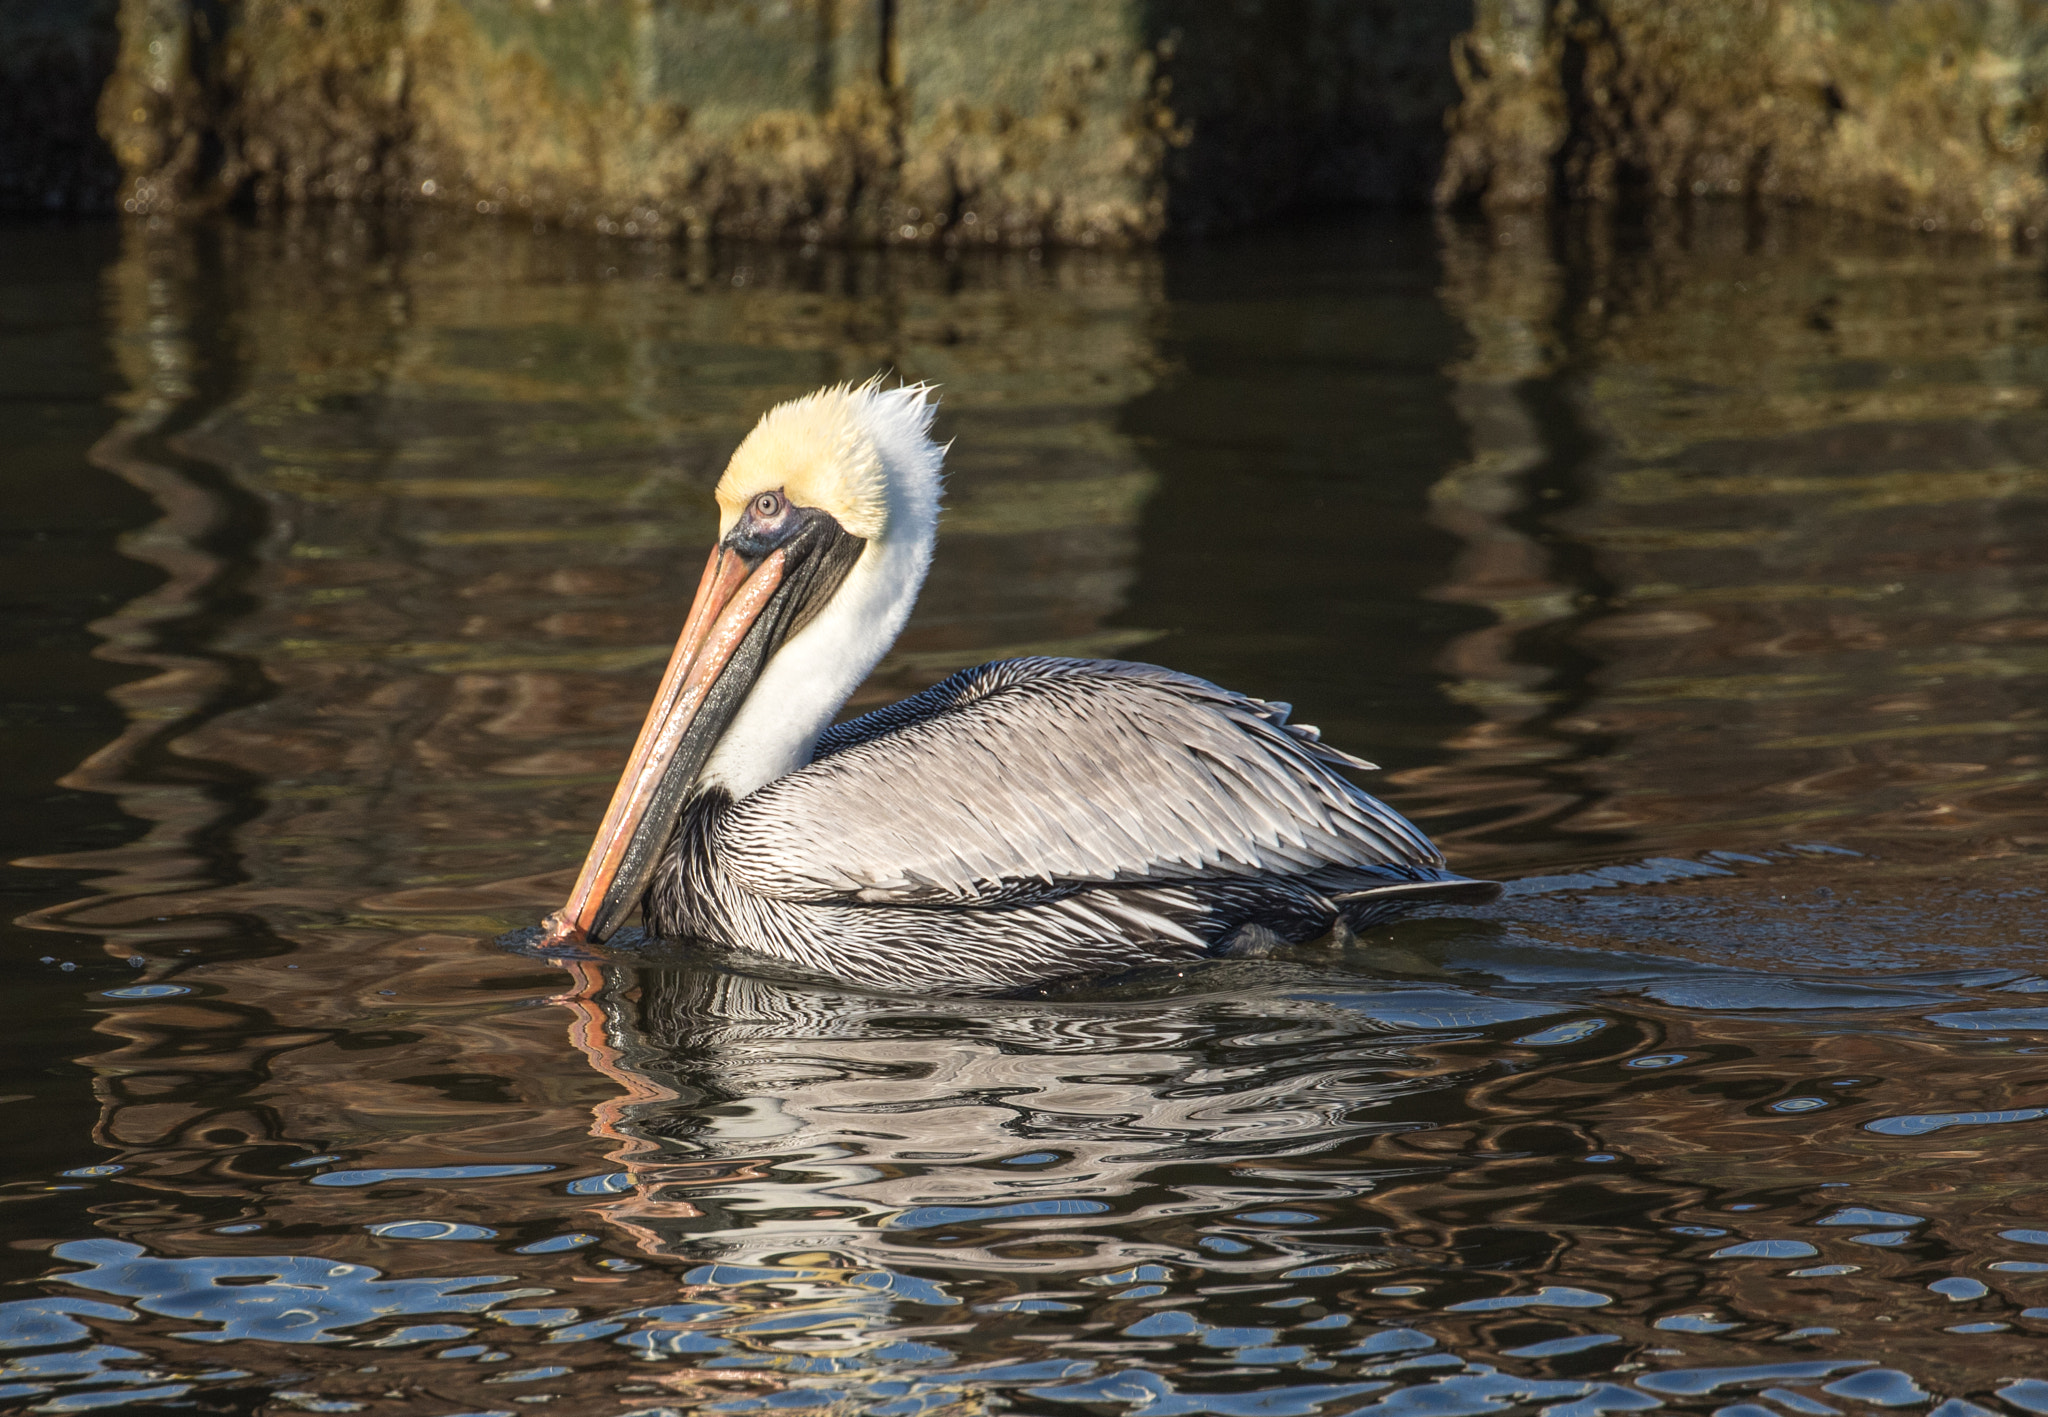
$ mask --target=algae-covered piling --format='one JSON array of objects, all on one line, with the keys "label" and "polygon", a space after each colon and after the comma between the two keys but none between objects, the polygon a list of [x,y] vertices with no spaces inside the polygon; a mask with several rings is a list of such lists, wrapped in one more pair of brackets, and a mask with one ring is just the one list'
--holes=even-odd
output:
[{"label": "algae-covered piling", "polygon": [[1454,6],[1392,7],[1376,19],[1345,5],[1146,3],[1141,0],[938,0],[655,3],[645,0],[245,0],[223,27],[186,0],[129,0],[122,12],[121,60],[101,110],[129,180],[124,205],[150,211],[243,198],[266,203],[314,198],[423,198],[569,221],[627,235],[690,233],[866,242],[1093,243],[1156,239],[1169,228],[1237,224],[1303,202],[1409,197],[1426,190],[1453,86],[1437,59],[1457,30]]},{"label": "algae-covered piling", "polygon": [[[1398,204],[1524,208],[1570,199],[1657,205],[1726,198],[1818,204],[1921,227],[2012,235],[2048,228],[2048,7],[2036,0],[1744,0],[1677,6],[1654,0],[122,0],[17,2],[6,101],[20,112],[0,137],[0,200],[16,205],[93,205],[121,179],[120,206],[138,212],[327,199],[432,201],[633,235],[709,234],[857,243],[955,244],[1124,243],[1253,223],[1303,209]],[[97,140],[83,116],[103,74]]]}]

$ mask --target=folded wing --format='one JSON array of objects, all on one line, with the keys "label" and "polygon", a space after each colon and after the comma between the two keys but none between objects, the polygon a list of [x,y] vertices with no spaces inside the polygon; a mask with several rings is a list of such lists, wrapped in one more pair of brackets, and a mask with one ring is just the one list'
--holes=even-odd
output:
[{"label": "folded wing", "polygon": [[723,817],[719,857],[739,883],[760,894],[788,900],[929,904],[1017,902],[1080,883],[1144,883],[1311,873],[1333,866],[1441,867],[1442,857],[1416,827],[1337,773],[1339,766],[1370,766],[1319,743],[1314,729],[1286,724],[1287,706],[1265,703],[1153,665],[1044,658],[1007,661],[964,671],[920,694],[827,732],[813,763],[745,797]]}]

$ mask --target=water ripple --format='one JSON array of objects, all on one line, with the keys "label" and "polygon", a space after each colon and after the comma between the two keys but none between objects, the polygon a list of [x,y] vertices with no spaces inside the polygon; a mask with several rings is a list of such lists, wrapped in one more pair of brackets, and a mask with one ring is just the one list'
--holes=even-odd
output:
[{"label": "water ripple", "polygon": [[64,1283],[131,1298],[149,1312],[213,1323],[215,1328],[176,1335],[210,1343],[252,1338],[297,1343],[336,1342],[343,1336],[337,1330],[395,1314],[484,1311],[517,1291],[466,1292],[505,1282],[508,1276],[471,1276],[435,1279],[385,1280],[376,1269],[302,1256],[179,1259],[151,1257],[140,1246],[115,1240],[82,1240],[58,1245],[53,1253],[61,1259],[91,1267],[62,1274]]}]

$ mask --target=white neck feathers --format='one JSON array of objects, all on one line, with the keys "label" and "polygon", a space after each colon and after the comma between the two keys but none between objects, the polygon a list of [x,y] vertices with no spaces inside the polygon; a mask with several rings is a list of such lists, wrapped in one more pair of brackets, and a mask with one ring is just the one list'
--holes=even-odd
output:
[{"label": "white neck feathers", "polygon": [[924,384],[884,391],[873,381],[848,395],[886,467],[887,524],[869,542],[835,594],[807,625],[772,655],[700,774],[699,783],[724,787],[736,799],[810,762],[819,735],[894,643],[909,616],[928,569],[937,531],[943,450],[930,440],[929,429],[935,407]]}]

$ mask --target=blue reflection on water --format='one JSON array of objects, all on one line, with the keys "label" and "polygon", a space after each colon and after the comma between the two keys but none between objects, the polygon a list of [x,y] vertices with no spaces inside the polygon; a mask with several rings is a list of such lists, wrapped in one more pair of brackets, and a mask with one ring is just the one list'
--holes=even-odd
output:
[{"label": "blue reflection on water", "polygon": [[485,1381],[495,1384],[512,1384],[538,1381],[567,1375],[572,1369],[557,1365],[551,1365],[512,1371],[491,1377]]},{"label": "blue reflection on water", "polygon": [[1909,1214],[1877,1210],[1865,1207],[1849,1206],[1841,1208],[1813,1222],[1818,1225],[1829,1226],[1909,1227],[1924,1224],[1926,1218]]},{"label": "blue reflection on water", "polygon": [[[924,1305],[948,1307],[957,1302],[939,1283],[892,1271],[868,1271],[845,1276],[838,1282],[855,1287],[884,1293],[894,1298]],[[700,1265],[688,1271],[683,1281],[686,1286],[726,1287],[760,1283],[807,1283],[815,1279],[815,1272],[803,1269],[720,1264]]]},{"label": "blue reflection on water", "polygon": [[2028,1378],[2017,1381],[1997,1389],[1997,1396],[2009,1403],[2030,1412],[2048,1414],[2048,1381]]},{"label": "blue reflection on water", "polygon": [[1919,1137],[1956,1126],[1990,1125],[2037,1120],[2048,1116],[2048,1108],[2030,1108],[1960,1113],[1921,1114],[1882,1118],[1865,1124],[1865,1130],[1885,1135],[1901,1137]]},{"label": "blue reflection on water", "polygon": [[630,1192],[633,1188],[632,1174],[625,1172],[615,1172],[579,1178],[568,1183],[566,1190],[571,1195],[614,1195]]},{"label": "blue reflection on water", "polygon": [[[55,1386],[112,1385],[95,1391],[75,1392],[36,1407],[36,1411],[72,1411],[159,1398],[188,1391],[192,1384],[227,1381],[252,1376],[242,1369],[170,1372],[159,1366],[128,1368],[113,1365],[138,1362],[149,1364],[149,1355],[122,1347],[95,1344],[85,1348],[16,1358],[0,1365],[0,1397],[34,1395],[52,1392]],[[164,1386],[165,1380],[176,1377],[181,1382]]]},{"label": "blue reflection on water", "polygon": [[178,1337],[213,1342],[252,1338],[301,1343],[335,1342],[343,1336],[334,1330],[392,1315],[445,1312],[480,1312],[512,1294],[504,1291],[464,1292],[509,1280],[501,1275],[385,1280],[371,1267],[300,1256],[155,1258],[129,1242],[97,1239],[64,1243],[53,1251],[58,1258],[92,1267],[59,1276],[65,1283],[131,1298],[149,1312],[218,1324],[217,1329],[180,1333]]},{"label": "blue reflection on water", "polygon": [[2023,1008],[2019,1009],[1997,1009],[1933,1014],[1928,1016],[1927,1021],[1946,1028],[1980,1031],[2031,1030],[2048,1029],[2048,1008]]},{"label": "blue reflection on water", "polygon": [[542,1308],[538,1309],[510,1309],[497,1311],[491,1317],[500,1322],[518,1326],[549,1327],[572,1323],[581,1313],[576,1308]]},{"label": "blue reflection on water", "polygon": [[169,1400],[182,1397],[193,1390],[191,1383],[173,1383],[157,1386],[116,1391],[84,1392],[58,1396],[38,1405],[35,1410],[48,1413],[67,1413],[118,1405],[130,1405]]},{"label": "blue reflection on water", "polygon": [[1583,1019],[1550,1027],[1541,1031],[1514,1039],[1512,1043],[1519,1046],[1554,1046],[1581,1041],[1609,1027],[1609,1021],[1602,1019]]},{"label": "blue reflection on water", "polygon": [[1635,1379],[1635,1385],[1655,1393],[1673,1396],[1703,1396],[1725,1387],[1761,1381],[1796,1381],[1825,1377],[1844,1370],[1869,1366],[1869,1360],[1826,1360],[1771,1364],[1671,1370],[1641,1375]]},{"label": "blue reflection on water", "polygon": [[1122,1330],[1127,1336],[1145,1338],[1183,1336],[1193,1335],[1201,1330],[1202,1324],[1191,1314],[1182,1310],[1167,1310],[1150,1315]]},{"label": "blue reflection on water", "polygon": [[17,1300],[0,1304],[0,1349],[50,1346],[90,1337],[90,1330],[73,1316],[91,1317],[124,1322],[137,1318],[132,1310],[95,1301],[68,1297],[49,1297]]},{"label": "blue reflection on water", "polygon": [[1068,1403],[1133,1403],[1135,1417],[1178,1417],[1182,1414],[1216,1413],[1229,1417],[1256,1413],[1263,1417],[1305,1417],[1323,1405],[1336,1400],[1384,1390],[1392,1384],[1384,1382],[1269,1387],[1253,1394],[1180,1394],[1170,1380],[1148,1370],[1136,1369],[1104,1375],[1080,1384],[1029,1389],[1033,1397]]},{"label": "blue reflection on water", "polygon": [[1819,1253],[1814,1246],[1803,1241],[1768,1239],[1746,1242],[1722,1248],[1712,1252],[1711,1258],[1747,1258],[1780,1259],[1809,1257]]},{"label": "blue reflection on water", "polygon": [[1365,1336],[1357,1345],[1341,1351],[1338,1356],[1368,1356],[1389,1353],[1428,1349],[1435,1346],[1435,1339],[1412,1328],[1393,1328],[1380,1330]]},{"label": "blue reflection on water", "polygon": [[1066,1198],[1027,1201],[987,1206],[925,1206],[906,1211],[887,1222],[887,1227],[893,1229],[920,1229],[946,1225],[961,1225],[1003,1219],[1044,1216],[1100,1214],[1111,1209],[1105,1202],[1081,1199]]},{"label": "blue reflection on water", "polygon": [[1532,1359],[1565,1356],[1622,1341],[1618,1334],[1594,1333],[1560,1338],[1503,1350],[1504,1356]]},{"label": "blue reflection on water", "polygon": [[[483,1381],[519,1386],[569,1375],[572,1361],[548,1363],[509,1340],[568,1344],[610,1341],[634,1357],[702,1370],[771,1373],[782,1386],[770,1392],[743,1392],[688,1410],[762,1411],[832,1402],[878,1417],[949,1405],[987,1384],[1032,1385],[1019,1394],[1051,1403],[1120,1405],[1123,1417],[1213,1413],[1225,1417],[1309,1416],[1335,1402],[1377,1398],[1348,1410],[1388,1417],[1457,1417],[1529,1402],[1581,1417],[1647,1408],[1662,1398],[1705,1397],[1728,1387],[1830,1381],[1830,1393],[1876,1404],[1926,1401],[1910,1377],[1860,1359],[1701,1367],[1641,1373],[1632,1388],[1594,1379],[1544,1379],[1505,1374],[1440,1348],[1430,1335],[1413,1328],[1378,1328],[1342,1350],[1312,1348],[1311,1330],[1337,1335],[1352,1315],[1326,1315],[1288,1329],[1205,1320],[1191,1305],[1137,1316],[1121,1330],[1130,1339],[1175,1341],[1219,1354],[1215,1360],[1304,1370],[1349,1357],[1367,1362],[1338,1381],[1321,1383],[1263,1379],[1255,1391],[1187,1391],[1194,1375],[1140,1368],[1104,1373],[1087,1360],[952,1368],[955,1353],[937,1343],[882,1333],[835,1353],[781,1351],[781,1339],[860,1331],[888,1310],[866,1305],[929,1284],[888,1272],[703,1265],[689,1278],[745,1286],[801,1285],[802,1302],[784,1311],[745,1302],[690,1302],[628,1309],[585,1319],[572,1307],[506,1309],[494,1314],[505,1350],[473,1339],[474,1329],[449,1322],[403,1326],[368,1344],[386,1349],[458,1342],[431,1355],[455,1363],[505,1364]],[[60,1245],[58,1257],[90,1265],[65,1280],[136,1299],[148,1311],[218,1324],[189,1338],[335,1342],[350,1325],[401,1314],[474,1313],[530,1290],[486,1291],[492,1275],[387,1281],[375,1269],[307,1257],[159,1260],[122,1241],[96,1240]],[[138,1385],[176,1377],[180,1389],[243,1374],[124,1370],[109,1365],[142,1357],[122,1348],[96,1347],[41,1356],[0,1370],[19,1396],[46,1396],[75,1382],[98,1384],[94,1392],[68,1392],[59,1411],[137,1399]],[[78,1318],[133,1319],[130,1310],[85,1299],[0,1305],[0,1332],[21,1347],[88,1336]],[[1527,1292],[1446,1303],[1443,1313],[1505,1314],[1518,1309],[1605,1309],[1613,1298],[1591,1289],[1546,1285]],[[1567,1334],[1502,1350],[1516,1360],[1557,1360],[1623,1342],[1613,1333]],[[1021,1297],[976,1307],[1027,1321],[1080,1308],[1064,1301]],[[1696,1311],[1668,1316],[1655,1327],[1708,1335],[1737,1325]],[[1958,1301],[1989,1292],[1976,1280],[1951,1276],[1928,1287]],[[1167,1266],[1148,1264],[1090,1278],[1098,1283],[1171,1276]],[[1854,1224],[1894,1213],[1842,1207],[1829,1217]],[[1951,1330],[1964,1336],[1997,1332],[2009,1325],[1987,1321]],[[1426,1285],[1385,1285],[1380,1289],[1426,1292]],[[932,1285],[924,1301],[949,1302]],[[326,1399],[308,1392],[299,1407]]]},{"label": "blue reflection on water", "polygon": [[569,1343],[593,1340],[621,1332],[627,1327],[624,1323],[605,1321],[595,1321],[556,1328],[550,1334],[548,1341],[552,1343]]},{"label": "blue reflection on water", "polygon": [[404,1179],[478,1179],[525,1175],[554,1170],[553,1165],[534,1163],[518,1164],[486,1164],[438,1167],[402,1167],[328,1172],[310,1178],[313,1185],[332,1187],[357,1187]]},{"label": "blue reflection on water", "polygon": [[1954,1302],[1965,1302],[1983,1298],[1990,1292],[1987,1286],[1980,1281],[1964,1276],[1951,1276],[1931,1282],[1927,1287],[1930,1291],[1940,1294]]},{"label": "blue reflection on water", "polygon": [[1931,1401],[1933,1395],[1920,1388],[1908,1375],[1895,1369],[1873,1368],[1828,1384],[1821,1390],[1826,1393],[1886,1407],[1917,1406]]},{"label": "blue reflection on water", "polygon": [[515,1248],[515,1253],[526,1254],[542,1254],[557,1253],[586,1247],[598,1243],[598,1237],[592,1234],[578,1232],[554,1236]]},{"label": "blue reflection on water", "polygon": [[[1609,1328],[1640,1321],[1636,1296],[1386,1263],[1384,1218],[1349,1216],[1332,1194],[1298,1185],[1231,1186],[1182,1211],[1181,1229],[1169,1253],[1191,1258],[1188,1245],[1234,1257],[1232,1278],[1257,1281],[1173,1294],[1178,1283],[1201,1284],[1203,1268],[1194,1264],[1132,1263],[1136,1246],[1117,1253],[1119,1269],[1077,1274],[1071,1267],[1054,1283],[1081,1287],[1036,1294],[1029,1283],[993,1294],[955,1270],[947,1284],[877,1266],[865,1268],[823,1245],[731,1251],[727,1262],[698,1263],[679,1275],[731,1302],[609,1309],[579,1289],[584,1307],[488,1310],[535,1289],[485,1291],[504,1276],[384,1280],[380,1270],[307,1258],[151,1260],[139,1248],[105,1240],[62,1246],[58,1254],[91,1265],[68,1282],[136,1299],[154,1313],[207,1320],[216,1329],[181,1336],[314,1343],[353,1339],[367,1348],[409,1351],[466,1381],[520,1384],[653,1362],[656,1376],[744,1375],[744,1381],[671,1410],[751,1413],[832,1402],[877,1417],[907,1416],[977,1398],[977,1384],[1032,1384],[1013,1400],[1120,1404],[1121,1417],[1312,1412],[1336,1405],[1382,1417],[1458,1417],[1540,1402],[1553,1417],[1594,1417],[1658,1405],[1652,1394],[1705,1396],[1725,1387],[1854,1377],[1870,1359],[1644,1373],[1624,1380],[1517,1378],[1465,1354],[1547,1362],[1588,1355],[1568,1372],[1619,1360],[1619,1345],[1641,1341],[1641,1329],[1579,1334],[1592,1314],[1537,1313],[1597,1309]],[[863,1228],[899,1232],[889,1244],[924,1244],[947,1227],[1000,1226],[1036,1244],[1109,1233],[1123,1204],[1053,1190],[1066,1179],[992,1167],[1048,1167],[1084,1154],[1077,1149],[1026,1152],[1021,1138],[997,1137],[973,1162],[1003,1179],[977,1196],[971,1189],[906,1187],[865,1213]],[[1132,1358],[966,1369],[938,1342],[922,1342],[893,1326],[920,1320],[902,1306],[968,1303],[990,1323],[1043,1342],[1112,1313],[1115,1329],[1089,1337],[1131,1339],[1130,1348],[1183,1350],[1148,1367],[1102,1371]],[[1479,1027],[1500,1025],[1499,1037],[1526,1029],[1525,1017],[1564,1013],[1565,1006],[1440,987],[1317,997],[1368,1015],[1389,1030],[1432,1029],[1459,1045]],[[386,1182],[467,1180],[563,1173],[540,1184],[549,1195],[607,1197],[654,1194],[648,1175],[616,1170],[586,1174],[589,1162],[366,1168],[374,1157],[353,1153],[350,1168],[300,1177],[322,1187],[369,1187]],[[1711,1056],[1671,1052],[1626,1056],[1631,1047],[1671,1047],[1659,1034],[1621,1036],[1608,1020],[1578,1019],[1520,1035],[1519,1047],[1561,1046],[1598,1036],[1624,1055],[1599,1060],[1649,1072],[1682,1064],[1712,1067]],[[1841,1227],[1827,1237],[1867,1245],[1910,1243],[1929,1222],[1920,1216],[1852,1205],[1816,1206],[1825,1214],[1782,1223]],[[1735,1305],[1664,1317],[1655,1328],[1709,1336],[1740,1329],[1761,1341],[1815,1338],[1832,1329],[1782,1330],[1782,1325]],[[1647,1217],[1649,1234],[1716,1239],[1715,1258],[1791,1259],[1818,1253],[1811,1243],[1745,1237],[1716,1226],[1665,1224],[1669,1211]],[[3,1373],[49,1396],[70,1382],[120,1385],[125,1393],[157,1376],[199,1382],[189,1373],[125,1373],[115,1368],[69,1378],[61,1360],[55,1367]],[[20,1322],[51,1344],[91,1338],[80,1318],[133,1318],[108,1305],[21,1311]],[[384,1240],[493,1240],[497,1229],[434,1219],[384,1219],[362,1228]],[[1943,1128],[2048,1115],[2048,1108],[1884,1119],[1872,1129],[1911,1137]],[[600,1243],[584,1231],[548,1235],[553,1223],[530,1216],[496,1223],[531,1240],[519,1254],[564,1254]],[[1593,1133],[1554,1156],[1559,1163],[1620,1158],[1622,1151],[1581,1151],[1622,1138]],[[1417,1328],[1372,1326],[1462,1315],[1468,1327],[1439,1339]],[[1989,1293],[1975,1280],[1948,1278],[1927,1287],[1961,1303]],[[1643,1078],[1631,1085],[1661,1097],[1697,1096],[1683,1092],[1690,1077]],[[1955,1324],[1948,1330],[1976,1347],[1977,1337],[2011,1328],[2002,1318]],[[1880,1369],[1858,1381],[1859,1401],[1902,1392]],[[401,1315],[477,1315],[504,1327],[442,1322],[397,1326]],[[1351,1224],[1324,1234],[1321,1255],[1287,1253],[1307,1228]],[[1778,1109],[1858,1106],[1844,1094],[1769,1103]],[[1716,1197],[1708,1207],[1734,1213],[1767,1208],[1739,1192]],[[1730,1008],[1755,981],[1716,978]],[[1328,1245],[1332,1235],[1370,1232],[1374,1247]],[[1254,1392],[1221,1364],[1258,1365]],[[2015,1242],[2048,1244],[2048,1231],[2005,1231]],[[1855,1265],[1816,1265],[1798,1275],[1851,1274]],[[1798,1085],[1801,1092],[1857,1084],[1853,1078]],[[67,1392],[68,1403],[110,1400],[105,1394]],[[340,1159],[318,1155],[292,1165],[311,1169]],[[1668,1360],[1687,1361],[1674,1348],[1643,1351]],[[301,1407],[331,1400],[316,1393],[292,1399]],[[1401,1118],[1390,1132],[1435,1125]],[[1332,1279],[1288,1294],[1292,1281]],[[1882,1004],[1898,995],[1868,994],[1859,1001]],[[1173,1307],[1148,1311],[1142,1301],[1159,1298]],[[1518,1284],[1521,1292],[1469,1297]]]},{"label": "blue reflection on water", "polygon": [[1490,1312],[1526,1307],[1558,1307],[1579,1308],[1604,1306],[1613,1302],[1610,1296],[1587,1290],[1562,1286],[1544,1286],[1534,1294],[1497,1296],[1447,1305],[1446,1312]]},{"label": "blue reflection on water", "polygon": [[1701,1314],[1675,1314],[1656,1320],[1654,1327],[1663,1330],[1708,1334],[1726,1331],[1739,1326],[1734,1323]]},{"label": "blue reflection on water", "polygon": [[382,1238],[417,1240],[479,1240],[495,1238],[499,1232],[490,1228],[464,1223],[422,1220],[374,1224],[364,1227],[372,1234]]},{"label": "blue reflection on water", "polygon": [[373,1347],[400,1347],[418,1343],[438,1341],[444,1342],[467,1336],[476,1331],[472,1328],[458,1325],[440,1324],[407,1326],[366,1345]]}]

